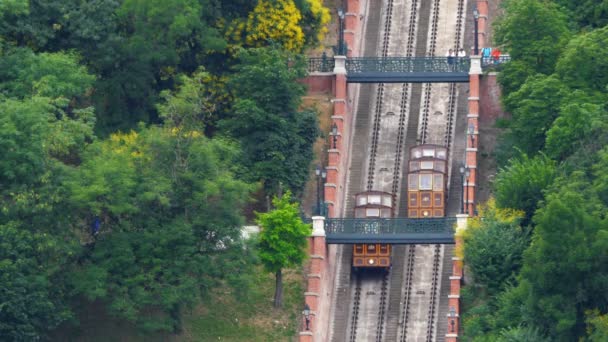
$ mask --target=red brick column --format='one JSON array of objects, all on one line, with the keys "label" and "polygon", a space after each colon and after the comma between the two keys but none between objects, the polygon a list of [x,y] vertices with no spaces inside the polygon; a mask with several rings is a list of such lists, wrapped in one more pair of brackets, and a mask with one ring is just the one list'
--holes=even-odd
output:
[{"label": "red brick column", "polygon": [[488,0],[477,0],[476,5],[479,12],[478,27],[478,35],[479,49],[486,47],[487,36],[488,24],[487,26],[488,20]]},{"label": "red brick column", "polygon": [[470,171],[469,177],[464,178],[464,187],[465,211],[469,216],[473,216],[475,211],[475,203],[477,172],[477,159],[479,136],[479,90],[481,70],[480,56],[471,56],[471,68],[469,74],[470,74],[467,122],[466,146],[465,165]]},{"label": "red brick column", "polygon": [[345,154],[346,147],[343,140],[347,128],[345,124],[345,118],[347,111],[347,89],[345,64],[346,56],[335,56],[335,80],[334,91],[335,97],[332,101],[334,105],[334,113],[332,116],[332,125],[337,126],[337,135],[331,133],[329,141],[327,173],[327,178],[324,186],[325,200],[328,204],[328,217],[337,217],[337,202],[339,197],[338,188],[341,179],[343,175],[341,169],[346,153]]},{"label": "red brick column", "polygon": [[305,303],[310,307],[310,313],[309,330],[305,330],[306,324],[305,317],[302,317],[302,323],[299,338],[299,342],[312,342],[314,339],[314,335],[317,330],[317,319],[320,319],[320,305],[319,300],[322,284],[327,276],[326,271],[326,264],[325,260],[327,255],[326,250],[324,223],[325,218],[321,216],[313,216],[313,230],[312,235],[309,239],[310,265],[310,269],[307,275],[307,286],[305,294]]},{"label": "red brick column", "polygon": [[[458,332],[460,327],[460,315],[461,311],[460,304],[460,292],[463,275],[463,260],[459,257],[452,257],[452,274],[450,277],[450,291],[448,297],[448,308],[447,333],[445,337],[445,342],[456,342],[459,336]],[[456,244],[455,249],[458,255],[463,248],[462,233],[466,229],[468,216],[467,214],[457,214],[457,225],[455,237]]]}]

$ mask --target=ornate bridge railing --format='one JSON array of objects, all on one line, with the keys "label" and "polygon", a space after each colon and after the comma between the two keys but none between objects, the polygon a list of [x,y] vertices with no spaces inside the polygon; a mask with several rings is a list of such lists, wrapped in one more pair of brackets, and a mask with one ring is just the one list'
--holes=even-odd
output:
[{"label": "ornate bridge railing", "polygon": [[326,238],[328,243],[364,243],[369,242],[410,244],[429,243],[454,243],[454,227],[456,222],[456,218],[444,218],[415,219],[407,218],[383,219],[356,219],[352,218],[326,219],[325,224]]},{"label": "ornate bridge railing", "polygon": [[481,58],[481,65],[484,70],[499,70],[503,65],[511,60],[510,56],[508,55],[500,55],[499,58],[495,58],[490,56]]},{"label": "ornate bridge railing", "polygon": [[347,73],[382,72],[384,73],[389,72],[406,73],[416,72],[425,73],[448,72],[464,72],[468,73],[470,66],[470,61],[468,57],[455,57],[449,61],[447,57],[351,57],[346,60],[346,65]]},{"label": "ornate bridge railing", "polygon": [[308,58],[307,72],[311,73],[316,72],[333,72],[335,64],[334,57],[313,57],[314,58]]}]

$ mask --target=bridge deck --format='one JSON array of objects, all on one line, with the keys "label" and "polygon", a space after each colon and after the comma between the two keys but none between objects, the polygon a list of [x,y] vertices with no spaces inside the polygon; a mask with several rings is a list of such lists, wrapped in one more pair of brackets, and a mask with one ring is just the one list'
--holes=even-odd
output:
[{"label": "bridge deck", "polygon": [[379,243],[402,244],[455,244],[453,233],[413,233],[391,234],[363,235],[354,233],[339,233],[335,234],[326,234],[326,242],[329,244],[343,244],[366,243]]},{"label": "bridge deck", "polygon": [[347,82],[352,83],[465,83],[469,82],[469,76],[468,72],[349,72],[347,75]]},{"label": "bridge deck", "polygon": [[445,244],[454,244],[454,227],[456,222],[456,218],[450,217],[445,218],[424,218],[418,219],[404,218],[382,219],[333,218],[325,220],[326,242],[332,244],[373,243],[412,244],[430,244],[434,243]]}]

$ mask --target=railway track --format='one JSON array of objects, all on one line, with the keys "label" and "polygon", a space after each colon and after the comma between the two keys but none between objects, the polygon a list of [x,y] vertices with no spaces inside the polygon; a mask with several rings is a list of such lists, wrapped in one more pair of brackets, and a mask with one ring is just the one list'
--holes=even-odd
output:
[{"label": "railway track", "polygon": [[[399,325],[396,334],[398,341],[432,341],[437,339],[436,330],[441,274],[442,246],[436,245],[431,247],[411,245],[407,250],[399,295],[389,296],[389,286],[397,285],[394,280],[389,281],[391,274],[371,279],[359,274],[350,274],[350,286],[347,304],[348,309],[346,326],[342,333],[333,335],[333,341],[388,341],[386,322],[395,317]],[[417,134],[416,143],[427,143],[432,134],[438,142],[443,132],[443,144],[451,151],[456,116],[458,89],[454,83],[448,86],[446,107],[444,132],[436,125],[430,125],[431,104],[434,100],[432,84],[422,84],[422,93],[410,84],[393,85],[378,84],[371,99],[368,139],[367,170],[361,167],[361,184],[368,190],[381,190],[403,195],[401,183],[407,167],[403,167],[403,155]],[[437,39],[442,5],[451,0],[434,0],[426,4],[420,0],[409,0],[409,18],[406,30],[405,49],[397,54],[406,56],[421,55],[420,47],[416,48],[416,44],[426,44],[426,56],[435,56],[437,48],[443,48]],[[391,33],[402,24],[395,17],[395,4],[401,0],[384,0],[381,23],[381,33],[378,37],[377,55],[384,57],[396,52],[391,48]],[[460,46],[463,24],[464,0],[458,0],[458,7],[454,42],[455,49]],[[386,162],[386,132],[397,133],[390,145],[394,145],[392,174],[382,172],[390,169]],[[430,19],[423,31],[425,37],[418,36],[419,9],[426,6],[428,15],[423,21]],[[420,294],[420,281],[418,273],[424,273],[423,280],[430,282],[421,302]],[[402,302],[397,315],[389,313],[389,301]],[[406,199],[394,203],[395,210],[400,209],[398,203],[408,203]],[[423,324],[419,329],[412,329],[411,323],[415,320],[417,325]],[[410,122],[416,123],[413,132],[408,134]],[[416,309],[413,313],[410,305],[414,301],[418,301]],[[384,102],[387,98],[399,99],[397,103]],[[415,120],[410,120],[412,111],[416,111]],[[413,330],[420,330],[420,334],[409,334]],[[385,118],[398,121],[382,122]],[[396,112],[398,116],[388,117]],[[391,182],[383,183],[390,178]],[[411,100],[415,94],[417,99]],[[342,272],[350,271],[345,268]]]}]

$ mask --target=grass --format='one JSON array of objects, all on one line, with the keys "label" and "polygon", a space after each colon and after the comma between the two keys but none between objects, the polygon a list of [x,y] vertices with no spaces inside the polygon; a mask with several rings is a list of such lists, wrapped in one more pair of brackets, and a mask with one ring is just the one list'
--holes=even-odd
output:
[{"label": "grass", "polygon": [[295,337],[299,314],[303,301],[303,284],[301,272],[289,270],[284,272],[284,304],[282,309],[273,308],[274,284],[274,276],[264,272],[260,269],[251,292],[247,295],[238,298],[220,289],[208,300],[207,300],[185,317],[184,322],[184,332],[176,341],[291,341]]},{"label": "grass", "polygon": [[216,288],[208,299],[204,300],[193,309],[183,314],[183,332],[178,335],[167,333],[143,333],[130,323],[113,317],[107,314],[102,303],[98,302],[83,304],[77,312],[80,322],[78,326],[66,324],[51,334],[51,341],[96,342],[144,342],[237,341],[294,341],[303,301],[304,285],[302,271],[284,270],[283,275],[284,284],[283,309],[273,309],[274,286],[275,282],[274,275],[265,272],[259,266],[251,290],[247,293],[236,297],[227,288]]}]

